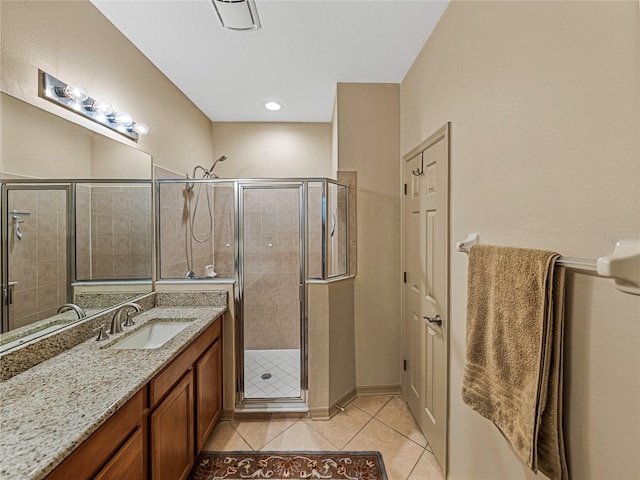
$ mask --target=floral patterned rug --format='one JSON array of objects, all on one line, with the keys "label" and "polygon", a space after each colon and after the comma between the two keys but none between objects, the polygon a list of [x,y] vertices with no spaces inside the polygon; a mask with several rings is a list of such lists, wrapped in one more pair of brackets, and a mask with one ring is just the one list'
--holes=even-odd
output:
[{"label": "floral patterned rug", "polygon": [[228,480],[255,479],[286,480],[310,479],[379,480],[388,480],[380,452],[339,452],[202,452],[197,459],[194,467],[189,476],[189,480],[213,480],[224,479]]}]

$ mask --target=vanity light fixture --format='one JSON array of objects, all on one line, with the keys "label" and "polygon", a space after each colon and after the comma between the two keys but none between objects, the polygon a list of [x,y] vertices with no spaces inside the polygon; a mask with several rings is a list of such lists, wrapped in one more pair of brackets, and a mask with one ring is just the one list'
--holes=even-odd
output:
[{"label": "vanity light fixture", "polygon": [[145,123],[135,122],[131,115],[125,112],[117,112],[108,101],[91,98],[85,89],[78,86],[68,85],[43,71],[39,70],[39,96],[45,99],[77,113],[95,122],[105,126],[137,142],[140,136],[148,134],[149,128]]},{"label": "vanity light fixture", "polygon": [[282,108],[281,104],[275,101],[268,101],[264,103],[264,107],[268,110],[273,111],[278,111]]},{"label": "vanity light fixture", "polygon": [[256,30],[262,28],[259,20],[256,5],[254,0],[212,0],[212,2],[223,28],[234,30]]}]

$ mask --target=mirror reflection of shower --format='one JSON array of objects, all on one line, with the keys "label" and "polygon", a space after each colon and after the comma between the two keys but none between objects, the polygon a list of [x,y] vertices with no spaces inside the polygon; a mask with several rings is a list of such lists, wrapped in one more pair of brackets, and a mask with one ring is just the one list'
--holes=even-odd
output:
[{"label": "mirror reflection of shower", "polygon": [[[196,221],[196,217],[200,200],[203,183],[198,183],[196,188],[194,182],[186,183],[186,193],[192,193],[195,187],[195,200],[193,208],[189,215],[188,233],[189,237],[186,243],[187,269],[188,269],[184,278],[195,279],[199,278],[193,268],[193,240],[199,244],[203,244],[209,241],[213,235],[214,227],[214,221],[213,208],[210,195],[210,189],[205,183],[205,191],[208,214],[208,227],[206,232],[203,237],[198,238],[195,227]],[[205,179],[220,178],[213,171],[217,163],[226,161],[228,157],[223,155],[215,160],[212,166],[208,169],[198,165],[194,167],[191,178],[195,180],[198,170],[202,170],[202,175],[199,179]],[[214,265],[205,266],[206,278],[213,278],[217,276]],[[191,204],[189,197],[187,198],[189,208]],[[187,173],[187,180],[189,178]]]}]

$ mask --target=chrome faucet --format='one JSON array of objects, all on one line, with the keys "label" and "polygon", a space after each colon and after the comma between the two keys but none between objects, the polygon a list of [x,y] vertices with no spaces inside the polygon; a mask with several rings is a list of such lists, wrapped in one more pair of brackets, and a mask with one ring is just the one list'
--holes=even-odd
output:
[{"label": "chrome faucet", "polygon": [[77,314],[79,319],[85,318],[87,316],[83,309],[80,307],[72,303],[66,303],[68,304],[64,304],[58,308],[57,313],[59,314],[65,311],[70,310],[74,310]]},{"label": "chrome faucet", "polygon": [[109,333],[112,334],[122,333],[122,327],[123,325],[120,317],[122,312],[128,308],[133,308],[133,311],[127,313],[127,319],[123,326],[131,326],[135,325],[132,318],[135,314],[141,312],[142,308],[137,303],[127,302],[119,307],[115,312],[112,320],[111,327]]}]

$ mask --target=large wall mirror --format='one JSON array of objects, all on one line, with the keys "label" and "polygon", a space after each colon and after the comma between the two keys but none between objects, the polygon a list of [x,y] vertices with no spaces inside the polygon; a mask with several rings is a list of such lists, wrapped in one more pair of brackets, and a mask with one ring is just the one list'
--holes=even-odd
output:
[{"label": "large wall mirror", "polygon": [[0,325],[0,353],[55,330],[151,291],[152,265],[152,161],[150,155],[64,119],[4,93],[0,93],[0,174],[1,184],[0,209],[2,213],[1,238],[2,315]]}]

